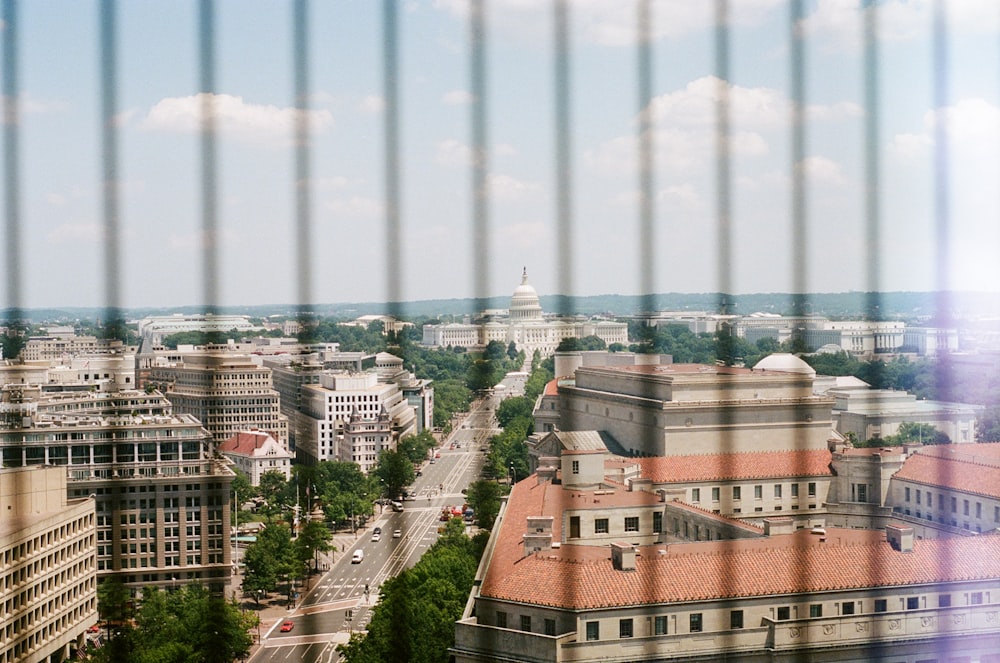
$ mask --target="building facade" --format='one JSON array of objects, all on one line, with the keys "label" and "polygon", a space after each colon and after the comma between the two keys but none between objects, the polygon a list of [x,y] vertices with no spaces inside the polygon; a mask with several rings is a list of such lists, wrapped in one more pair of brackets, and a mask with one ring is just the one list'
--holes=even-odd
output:
[{"label": "building facade", "polygon": [[280,412],[279,393],[272,387],[271,370],[252,361],[249,356],[217,353],[183,354],[181,362],[155,366],[149,372],[148,383],[158,387],[171,403],[175,412],[191,414],[200,421],[211,434],[216,444],[220,444],[239,432],[255,428],[269,432],[282,444],[288,443],[288,418]]},{"label": "building facade", "polygon": [[457,663],[517,661],[833,661],[884,660],[912,663],[936,659],[936,655],[991,661],[1000,635],[1000,536],[917,539],[912,528],[892,521],[882,530],[797,527],[784,517],[766,520],[763,528],[718,527],[696,539],[682,540],[672,526],[675,512],[666,494],[648,491],[641,482],[627,488],[606,480],[593,486],[596,462],[588,453],[563,455],[558,464],[517,483],[496,522],[450,652]]},{"label": "building facade", "polygon": [[279,472],[287,480],[291,480],[291,462],[294,456],[267,432],[259,430],[251,430],[240,432],[220,444],[217,450],[237,468],[246,475],[251,485],[259,487],[261,476],[266,472]]},{"label": "building facade", "polygon": [[833,399],[813,394],[814,371],[798,358],[781,354],[768,356],[752,369],[688,364],[605,366],[578,367],[573,380],[561,380],[558,385],[559,430],[597,430],[609,433],[618,443],[625,455],[660,456],[790,450],[826,450],[831,436]]},{"label": "building facade", "polygon": [[96,520],[93,498],[67,500],[66,471],[52,467],[0,469],[0,510],[4,514],[0,521],[0,663],[54,663],[68,660],[84,642],[87,629],[97,623],[97,578],[94,552],[96,543]]},{"label": "building facade", "polygon": [[544,357],[553,354],[563,339],[596,336],[609,345],[615,344],[628,345],[627,323],[599,319],[551,318],[544,316],[537,291],[529,284],[525,268],[520,285],[513,292],[509,309],[506,316],[495,316],[479,324],[459,323],[424,325],[422,345],[434,347],[482,347],[494,340],[506,344],[513,342],[519,351],[523,351],[530,358],[536,350]]},{"label": "building facade", "polygon": [[75,401],[62,394],[58,411],[51,411],[44,395],[38,402],[26,400],[20,390],[4,388],[1,412],[0,447],[4,467],[58,466],[66,475],[67,497],[71,500],[93,496],[96,501],[96,565],[99,578],[114,575],[132,587],[158,586],[165,587],[196,580],[220,591],[229,585],[231,572],[229,487],[234,476],[223,459],[212,456],[211,436],[192,415],[172,415],[169,402],[159,394],[121,393],[115,400],[105,399],[100,402],[121,404],[134,395],[136,403],[143,402],[150,414],[123,413],[117,406],[105,411],[90,406],[89,394],[79,394]]}]

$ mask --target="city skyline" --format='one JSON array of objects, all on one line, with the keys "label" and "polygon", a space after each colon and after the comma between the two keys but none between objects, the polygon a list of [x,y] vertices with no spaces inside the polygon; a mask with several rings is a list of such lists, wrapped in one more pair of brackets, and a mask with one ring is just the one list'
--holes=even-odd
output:
[{"label": "city skyline", "polygon": [[[990,249],[998,243],[996,180],[1000,107],[996,50],[999,14],[988,1],[947,2],[948,54],[935,61],[932,28],[933,2],[881,2],[879,156],[882,165],[880,291],[993,290],[1000,277]],[[21,303],[26,308],[103,305],[98,5],[82,3],[19,4]],[[122,306],[196,306],[202,299],[198,92],[197,6],[119,4],[118,10],[118,116]],[[220,305],[232,306],[296,301],[291,5],[218,2],[216,12]],[[379,2],[309,4],[309,40],[312,201],[313,302],[386,301],[381,13]],[[399,3],[402,301],[475,297],[470,190],[470,59],[464,2],[439,0]],[[572,295],[640,294],[636,134],[638,121],[634,3],[571,2],[570,124],[574,228]],[[558,293],[552,16],[547,4],[506,0],[487,3],[486,113],[491,171],[489,296],[503,296],[525,264],[539,294]],[[714,103],[720,89],[714,66],[712,3],[653,2],[652,82],[656,203],[654,292],[713,292],[721,289],[717,276]],[[733,234],[732,293],[793,291],[788,6],[777,0],[732,3],[730,73]],[[860,17],[853,4],[831,1],[805,4],[806,66],[807,289],[815,293],[867,290],[864,163],[865,119]],[[945,68],[944,108],[950,145],[944,176],[935,180],[934,62]],[[939,257],[935,183],[946,185],[949,256]],[[10,303],[9,281],[0,285],[0,301]]]}]

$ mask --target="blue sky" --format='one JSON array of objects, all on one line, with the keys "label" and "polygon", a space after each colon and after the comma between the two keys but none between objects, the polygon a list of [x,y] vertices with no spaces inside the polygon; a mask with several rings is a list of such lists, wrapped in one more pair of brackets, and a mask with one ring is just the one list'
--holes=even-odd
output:
[{"label": "blue sky", "polygon": [[[26,307],[103,305],[97,2],[47,0],[20,4],[21,176],[23,303]],[[201,301],[197,32],[195,2],[119,2],[119,104],[123,269],[122,294],[124,306],[198,305]],[[222,235],[220,297],[227,305],[295,302],[291,3],[224,0],[217,4],[217,109],[220,132],[219,222]],[[310,4],[314,298],[318,303],[385,299],[381,49],[381,3],[373,0],[335,0]],[[469,51],[464,0],[399,1],[404,300],[474,296],[471,254]],[[571,0],[574,294],[639,293],[636,131],[638,113],[634,4],[628,0]],[[540,294],[555,293],[557,255],[568,245],[556,235],[552,21],[549,3],[536,0],[488,0],[488,100],[491,177],[490,294],[507,294],[517,285],[523,265]],[[654,0],[654,136],[656,168],[656,291],[702,292],[718,290],[715,223],[713,2]],[[740,293],[792,290],[788,7],[782,0],[733,0],[731,29],[734,291]],[[808,291],[866,290],[863,145],[865,115],[858,3],[844,0],[806,2],[807,70]],[[878,272],[883,290],[930,290],[936,288],[933,174],[932,1],[886,0],[880,3],[882,216],[883,246]],[[948,28],[949,234],[952,249],[946,288],[998,291],[1000,234],[1000,70],[999,9],[993,0],[951,0],[946,3]]]}]

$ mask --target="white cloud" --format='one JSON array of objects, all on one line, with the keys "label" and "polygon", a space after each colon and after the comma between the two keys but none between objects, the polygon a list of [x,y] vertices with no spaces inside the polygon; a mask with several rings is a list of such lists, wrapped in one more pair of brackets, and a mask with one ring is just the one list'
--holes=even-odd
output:
[{"label": "white cloud", "polygon": [[100,224],[94,223],[76,223],[69,222],[58,225],[45,236],[49,243],[58,244],[95,243],[99,242],[104,236],[103,228]]},{"label": "white cloud", "polygon": [[372,219],[383,215],[385,207],[383,201],[368,197],[355,195],[347,198],[339,198],[328,201],[325,205],[326,209],[337,217],[358,218]]},{"label": "white cloud", "polygon": [[454,90],[448,92],[443,95],[442,102],[447,105],[467,105],[472,103],[476,98],[469,92],[465,90]]},{"label": "white cloud", "polygon": [[[618,47],[634,45],[638,37],[636,27],[636,3],[619,0],[574,0],[568,4],[572,25],[569,31],[586,42],[605,46]],[[488,18],[491,31],[506,37],[513,36],[534,42],[548,40],[551,32],[552,18],[551,3],[535,0],[493,0],[488,6]],[[651,4],[652,17],[651,34],[654,39],[671,38],[709,28],[714,24],[712,3],[687,0],[653,0]],[[784,6],[784,0],[741,0],[731,4],[730,22],[736,25],[756,24],[767,12]],[[467,17],[469,3],[465,0],[435,0],[434,7],[447,12],[464,21]]]},{"label": "white cloud", "polygon": [[513,201],[522,200],[526,197],[541,190],[538,182],[531,182],[518,179],[509,175],[501,174],[491,174],[489,177],[489,188],[491,196],[496,200],[501,201]]},{"label": "white cloud", "polygon": [[469,146],[455,139],[447,139],[439,141],[435,147],[435,161],[439,164],[447,166],[468,166],[471,162],[471,150]]},{"label": "white cloud", "polygon": [[[803,20],[802,27],[807,35],[827,40],[828,44],[836,48],[859,49],[862,43],[862,4],[856,0],[821,0],[815,4],[812,12]],[[934,18],[932,0],[881,0],[877,6],[878,35],[880,40],[894,42],[929,36]],[[995,0],[952,0],[944,4],[945,20],[949,32],[954,34],[996,31],[1000,17]]]},{"label": "white cloud", "polygon": [[825,185],[839,186],[845,183],[845,178],[842,170],[840,164],[828,158],[820,156],[808,156],[801,162],[801,166],[809,182]]},{"label": "white cloud", "polygon": [[359,110],[365,113],[373,114],[380,113],[384,110],[385,104],[384,98],[380,95],[371,94],[364,97],[359,104]]},{"label": "white cloud", "polygon": [[494,154],[499,157],[515,156],[518,152],[515,147],[509,144],[505,143],[500,143],[495,146],[494,150]]},{"label": "white cloud", "polygon": [[[946,135],[951,148],[962,153],[961,162],[967,162],[972,155],[986,155],[994,152],[1000,139],[1000,108],[981,98],[967,98],[943,109]],[[900,133],[893,137],[889,149],[891,155],[903,161],[928,157],[935,141],[934,137],[938,114],[930,110],[924,113],[922,131],[915,133]]]},{"label": "white cloud", "polygon": [[210,98],[217,131],[248,143],[263,143],[286,142],[292,140],[297,115],[303,112],[307,114],[311,132],[321,132],[333,125],[333,117],[328,110],[313,110],[301,111],[292,107],[283,107],[248,103],[242,97],[225,94],[201,93],[185,97],[172,97],[163,99],[151,108],[142,123],[143,129],[184,133],[200,131],[203,101]]}]

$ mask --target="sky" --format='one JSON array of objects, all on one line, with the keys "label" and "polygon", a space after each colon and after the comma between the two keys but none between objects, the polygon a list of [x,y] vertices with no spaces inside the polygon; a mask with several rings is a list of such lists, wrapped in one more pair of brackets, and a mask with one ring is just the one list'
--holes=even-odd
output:
[{"label": "sky", "polygon": [[[792,164],[789,6],[784,0],[732,0],[729,78],[716,79],[713,2],[652,0],[652,102],[640,108],[635,8],[632,0],[570,0],[570,115],[572,236],[557,233],[556,119],[552,4],[539,0],[487,0],[485,105],[490,171],[488,265],[474,264],[470,158],[472,103],[467,0],[399,0],[401,299],[416,300],[510,294],[525,269],[539,294],[557,294],[559,256],[571,252],[571,295],[641,294],[637,132],[642,111],[650,113],[654,164],[653,291],[698,293],[719,290],[715,103],[723,84],[731,100],[732,290],[735,294],[794,290],[793,261],[803,259],[807,292],[868,291],[865,144],[866,117],[861,13],[855,0],[807,0],[798,32],[805,36],[805,159]],[[881,290],[1000,290],[1000,51],[1000,7],[992,0],[945,1],[946,52],[934,58],[931,0],[879,1],[879,185],[881,241],[877,275]],[[104,280],[98,3],[79,0],[20,2],[18,52],[22,306],[27,307],[104,306]],[[122,306],[195,306],[203,303],[197,2],[118,2],[117,82]],[[296,267],[292,3],[267,0],[220,0],[216,5],[216,116],[219,150],[220,303],[231,305],[293,304],[297,297]],[[387,297],[381,1],[333,0],[309,4],[312,299],[318,303],[382,301]],[[807,242],[804,253],[792,249],[793,172],[805,175]],[[935,118],[943,119],[948,141],[943,169],[935,167]],[[934,66],[943,67],[944,93],[934,93]],[[488,293],[475,293],[475,273],[484,269]],[[0,284],[0,305],[11,301],[10,278]]]}]

